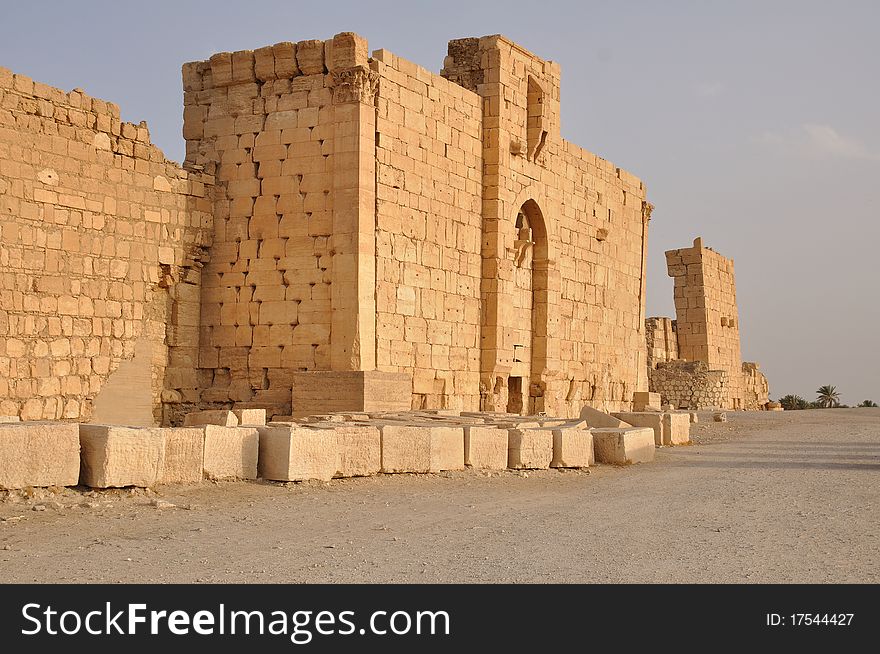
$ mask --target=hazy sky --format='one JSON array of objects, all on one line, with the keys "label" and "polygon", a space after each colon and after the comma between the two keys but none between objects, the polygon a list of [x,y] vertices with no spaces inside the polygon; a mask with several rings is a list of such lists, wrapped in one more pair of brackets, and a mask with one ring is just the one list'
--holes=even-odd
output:
[{"label": "hazy sky", "polygon": [[708,2],[514,2],[255,1],[28,2],[1,0],[0,11],[0,65],[67,90],[77,87],[121,106],[124,120],[147,120],[155,143],[172,159],[183,159],[181,64],[220,52],[356,31],[369,39],[371,49],[384,48],[437,72],[441,67],[448,39],[502,33],[562,67],[562,135],[641,177],[656,208],[651,224],[647,315],[674,315],[671,280],[666,275],[663,250],[690,245],[695,236],[736,262],[743,357],[760,363],[770,380],[772,398],[795,392],[812,400],[819,385],[836,384],[847,404],[880,397],[880,199],[880,38],[880,2]]}]

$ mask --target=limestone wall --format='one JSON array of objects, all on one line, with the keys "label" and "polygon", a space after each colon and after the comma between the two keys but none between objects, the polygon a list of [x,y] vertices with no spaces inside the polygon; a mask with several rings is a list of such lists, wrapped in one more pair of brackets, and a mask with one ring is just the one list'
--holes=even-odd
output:
[{"label": "limestone wall", "polygon": [[[644,330],[644,290],[647,225],[650,212],[641,180],[603,159],[563,140],[559,132],[560,72],[558,64],[542,60],[502,36],[451,41],[442,75],[483,96],[483,220],[481,303],[483,307],[481,343],[481,391],[484,410],[505,410],[523,405],[528,412],[543,411],[564,415],[577,413],[584,403],[615,410],[629,408],[634,390],[647,390]],[[524,320],[516,296],[524,291],[531,293],[531,320]]]},{"label": "limestone wall", "polygon": [[765,409],[769,399],[769,384],[765,375],[760,371],[760,367],[758,363],[750,362],[743,362],[742,369],[743,407],[746,410],[758,410]]},{"label": "limestone wall", "polygon": [[482,175],[482,100],[478,95],[384,50],[374,52],[371,67],[378,75],[376,142],[376,257],[377,335],[376,362],[378,370],[408,372],[413,375],[413,408],[444,408],[475,411],[480,408],[479,380]]},{"label": "limestone wall", "polygon": [[185,110],[184,136],[187,140],[187,164],[217,171],[214,246],[204,273],[199,364],[202,405],[261,406],[280,414],[289,414],[293,371],[372,369],[375,365],[375,236],[374,84],[367,66],[366,42],[352,34],[340,34],[334,40],[281,43],[254,51],[223,53],[184,66]]},{"label": "limestone wall", "polygon": [[[185,172],[151,144],[147,127],[120,121],[119,107],[76,90],[67,93],[0,68],[0,354],[0,414],[20,415],[22,419],[92,420],[94,407],[108,406],[102,395],[125,397],[132,389],[130,379],[136,378],[147,395],[129,406],[128,424],[154,424],[162,419],[161,399],[175,395],[182,380],[174,371],[194,359],[191,344],[197,341],[199,262],[203,248],[210,243],[210,176]],[[126,362],[135,367],[134,375],[113,375]]]},{"label": "limestone wall", "polygon": [[676,321],[666,317],[652,317],[645,320],[646,330],[647,362],[649,371],[654,369],[659,362],[665,362],[678,359],[678,346],[676,330]]},{"label": "limestone wall", "polygon": [[680,358],[692,361],[704,361],[713,369],[726,370],[731,381],[723,408],[743,409],[742,369],[734,269],[733,261],[702,245],[702,240],[697,238],[693,247],[666,252],[669,275],[674,279],[674,297],[676,309],[678,346]]}]

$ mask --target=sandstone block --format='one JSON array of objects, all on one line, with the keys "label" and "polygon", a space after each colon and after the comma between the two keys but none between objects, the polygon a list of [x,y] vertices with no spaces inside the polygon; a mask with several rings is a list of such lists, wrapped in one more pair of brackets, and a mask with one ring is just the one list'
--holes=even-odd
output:
[{"label": "sandstone block", "polygon": [[204,460],[203,469],[205,477],[212,479],[238,478],[247,479],[256,479],[259,448],[259,433],[256,427],[226,427],[207,424],[204,428]]},{"label": "sandstone block", "polygon": [[335,430],[331,428],[319,428],[303,425],[259,427],[259,473],[262,478],[278,481],[331,480],[339,469],[339,454]]},{"label": "sandstone block", "polygon": [[583,406],[580,412],[580,418],[586,421],[590,428],[600,427],[615,428],[623,428],[631,426],[613,415],[600,411],[589,406]]},{"label": "sandstone block", "polygon": [[81,463],[80,482],[94,488],[122,487],[129,486],[147,487],[155,485],[161,478],[165,455],[165,438],[158,430],[150,428],[123,427],[100,425],[79,425],[79,433],[81,452]]},{"label": "sandstone block", "polygon": [[465,455],[465,465],[479,469],[506,469],[508,460],[508,431],[491,426],[479,425],[465,425],[464,429]]},{"label": "sandstone block", "polygon": [[635,392],[633,395],[633,411],[637,412],[650,411],[660,411],[661,403],[661,398],[660,393],[648,392]]},{"label": "sandstone block", "polygon": [[383,424],[380,428],[382,448],[382,473],[426,473],[447,470],[464,469],[464,428],[424,425]]},{"label": "sandstone block", "polygon": [[337,439],[337,447],[339,455],[338,468],[334,476],[341,477],[367,476],[379,473],[381,469],[381,439],[379,430],[376,426],[351,424],[347,424],[335,425],[331,428]]},{"label": "sandstone block", "polygon": [[182,428],[160,428],[156,430],[164,437],[165,445],[165,454],[159,483],[187,483],[198,482],[203,479],[204,445],[205,436],[203,427],[184,427]]},{"label": "sandstone block", "polygon": [[380,412],[407,411],[411,408],[412,388],[412,376],[408,374],[373,371],[320,371],[300,372],[292,372],[292,415],[296,418],[338,412]]},{"label": "sandstone block", "polygon": [[612,414],[629,425],[636,427],[649,427],[654,430],[656,446],[663,446],[663,440],[664,428],[663,417],[668,414],[649,412],[622,412]]},{"label": "sandstone block", "polygon": [[0,424],[9,423],[16,423],[20,422],[20,416],[0,416]]},{"label": "sandstone block", "polygon": [[549,467],[553,457],[553,433],[551,429],[531,428],[508,429],[508,462],[507,467],[513,469],[545,469]]},{"label": "sandstone block", "polygon": [[583,468],[595,463],[592,434],[589,429],[571,428],[557,428],[552,430],[553,438],[553,454],[550,467],[559,468]]},{"label": "sandstone block", "polygon": [[596,462],[618,465],[626,465],[643,462],[648,462],[654,459],[655,452],[654,431],[650,428],[624,428],[620,429],[606,428],[593,428],[592,432],[595,457]]},{"label": "sandstone block", "polygon": [[265,426],[266,422],[266,409],[235,409],[232,411],[238,421],[238,424],[242,426]]},{"label": "sandstone block", "polygon": [[676,445],[685,444],[690,442],[689,434],[690,428],[690,413],[665,413],[663,416],[663,445]]},{"label": "sandstone block", "polygon": [[231,411],[221,410],[208,410],[186,414],[184,421],[184,426],[192,426],[213,425],[227,427],[235,427],[239,424],[237,415]]},{"label": "sandstone block", "polygon": [[78,484],[80,468],[79,430],[77,425],[68,423],[33,423],[11,422],[0,424],[0,488],[15,489],[30,487],[70,486]]},{"label": "sandstone block", "polygon": [[319,40],[307,40],[296,43],[296,60],[298,68],[304,75],[320,74],[324,72],[324,43]]}]

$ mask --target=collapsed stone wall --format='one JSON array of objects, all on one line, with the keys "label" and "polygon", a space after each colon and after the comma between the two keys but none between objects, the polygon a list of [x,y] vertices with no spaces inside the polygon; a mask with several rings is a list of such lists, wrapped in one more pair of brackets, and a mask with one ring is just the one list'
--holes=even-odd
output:
[{"label": "collapsed stone wall", "polygon": [[651,392],[660,393],[662,405],[670,404],[677,409],[697,410],[715,408],[724,408],[728,393],[730,378],[726,370],[710,370],[707,363],[700,361],[691,361],[674,360],[665,362],[658,362],[656,368],[649,370],[649,379]]},{"label": "collapsed stone wall", "polygon": [[673,361],[678,359],[678,346],[676,330],[676,321],[666,317],[651,317],[646,319],[645,324],[648,369],[652,370],[661,362]]},{"label": "collapsed stone wall", "polygon": [[[143,394],[139,401],[128,405],[127,424],[155,424],[162,420],[161,397],[178,392],[167,371],[193,357],[198,322],[191,310],[197,306],[199,267],[203,249],[210,244],[212,177],[183,170],[151,144],[147,125],[122,122],[117,105],[89,96],[77,89],[68,93],[0,68],[0,368],[0,414],[16,415],[26,420],[55,419],[124,419],[112,398]],[[135,367],[124,375],[114,374],[124,365]]]},{"label": "collapsed stone wall", "polygon": [[766,409],[769,402],[769,384],[767,378],[760,370],[759,364],[754,362],[743,362],[742,367],[743,408],[746,410],[757,410]]},{"label": "collapsed stone wall", "polygon": [[674,280],[674,298],[676,309],[676,326],[679,354],[682,359],[693,361],[705,361],[711,368],[727,371],[730,382],[728,395],[721,409],[743,409],[742,370],[738,314],[735,284],[734,262],[711,249],[703,246],[702,239],[696,238],[692,247],[666,252],[668,272]]}]

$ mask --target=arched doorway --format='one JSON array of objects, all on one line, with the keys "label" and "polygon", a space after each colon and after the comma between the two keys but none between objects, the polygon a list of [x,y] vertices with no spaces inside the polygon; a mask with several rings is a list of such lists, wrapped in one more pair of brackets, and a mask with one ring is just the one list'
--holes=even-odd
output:
[{"label": "arched doorway", "polygon": [[513,227],[514,233],[513,246],[509,251],[513,261],[513,274],[510,297],[511,311],[505,340],[509,347],[511,366],[507,382],[507,411],[513,413],[535,413],[543,410],[543,388],[542,375],[546,366],[548,302],[548,246],[546,224],[542,213],[536,202],[530,199],[521,206],[517,213]]}]

